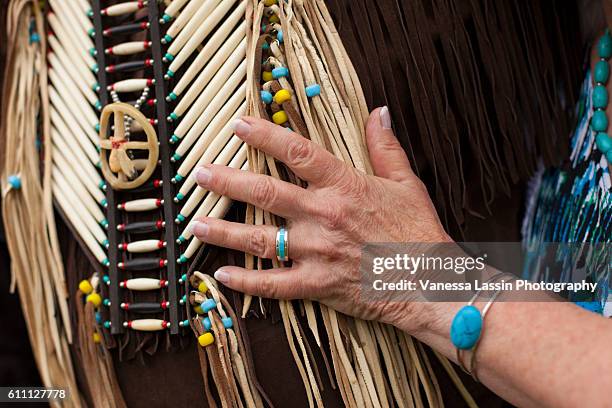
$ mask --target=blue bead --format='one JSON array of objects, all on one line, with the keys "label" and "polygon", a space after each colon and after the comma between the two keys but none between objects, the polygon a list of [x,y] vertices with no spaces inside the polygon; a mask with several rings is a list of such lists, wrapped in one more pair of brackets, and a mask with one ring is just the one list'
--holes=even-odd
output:
[{"label": "blue bead", "polygon": [[273,100],[273,96],[269,91],[263,90],[260,93],[262,101],[266,104],[270,104]]},{"label": "blue bead", "polygon": [[605,132],[608,126],[608,119],[604,111],[598,111],[600,110],[596,111],[595,111],[592,117],[591,122],[591,127],[594,131],[599,132]]},{"label": "blue bead", "polygon": [[9,175],[7,179],[9,184],[10,184],[11,188],[17,190],[21,189],[22,185],[20,177],[17,175]]},{"label": "blue bead", "polygon": [[202,309],[206,312],[208,312],[216,307],[216,303],[214,299],[207,299],[200,305]]},{"label": "blue bead", "polygon": [[607,59],[612,56],[612,37],[607,29],[604,34],[600,39],[598,43],[598,53],[599,57]]},{"label": "blue bead", "polygon": [[612,140],[608,134],[601,132],[597,134],[596,139],[596,143],[598,150],[605,154],[609,151],[612,150]]},{"label": "blue bead", "polygon": [[594,79],[596,83],[606,83],[609,77],[609,66],[608,62],[604,61],[598,61],[595,66],[594,71]]},{"label": "blue bead", "polygon": [[599,108],[603,109],[607,106],[608,102],[608,93],[606,87],[599,85],[594,87],[592,96],[593,106],[595,109]]},{"label": "blue bead", "polygon": [[476,307],[469,305],[461,308],[455,316],[452,322],[450,332],[450,338],[453,345],[459,349],[466,350],[473,348],[480,337],[482,329],[482,317],[480,312]]},{"label": "blue bead", "polygon": [[202,322],[203,326],[206,331],[210,331],[212,327],[212,322],[211,324],[210,318],[206,317],[205,316],[202,320]]},{"label": "blue bead", "polygon": [[310,98],[320,95],[321,89],[320,85],[316,84],[312,84],[314,85],[307,86],[305,89],[306,95]]},{"label": "blue bead", "polygon": [[272,71],[273,78],[277,79],[288,76],[289,72],[289,70],[285,67],[276,67],[278,68],[274,68]]},{"label": "blue bead", "polygon": [[282,43],[284,38],[282,30],[278,30],[277,37],[278,41],[281,43]]},{"label": "blue bead", "polygon": [[225,328],[228,329],[233,327],[233,322],[231,318],[229,317],[224,317],[226,318],[222,318],[222,322]]},{"label": "blue bead", "polygon": [[95,314],[95,318],[97,323],[100,324],[102,323],[102,318],[101,313],[97,312]]}]

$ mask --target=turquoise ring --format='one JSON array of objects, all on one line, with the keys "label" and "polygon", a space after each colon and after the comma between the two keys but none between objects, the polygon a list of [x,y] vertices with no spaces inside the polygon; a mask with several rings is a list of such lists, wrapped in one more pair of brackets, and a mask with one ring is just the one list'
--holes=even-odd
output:
[{"label": "turquoise ring", "polygon": [[279,262],[286,262],[289,260],[288,251],[289,248],[288,243],[288,230],[284,226],[280,226],[278,230],[276,236],[276,256]]}]

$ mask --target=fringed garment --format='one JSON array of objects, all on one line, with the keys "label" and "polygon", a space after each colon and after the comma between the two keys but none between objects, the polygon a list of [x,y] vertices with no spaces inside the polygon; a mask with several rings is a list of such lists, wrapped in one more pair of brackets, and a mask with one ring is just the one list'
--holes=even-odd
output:
[{"label": "fringed garment", "polygon": [[[524,279],[566,282],[585,279],[598,284],[596,293],[574,293],[569,299],[584,304],[592,303],[590,308],[608,316],[612,316],[610,251],[604,246],[612,241],[612,190],[610,172],[611,167],[606,158],[595,146],[595,133],[589,125],[594,111],[592,105],[593,79],[589,69],[581,89],[580,99],[576,107],[577,125],[570,138],[570,155],[560,166],[544,169],[543,164],[530,183],[531,188],[527,200],[527,210],[522,228],[523,240],[527,258]],[[575,264],[581,258],[561,247],[556,250],[554,264],[544,259],[549,255],[547,244],[552,243],[571,243],[575,249],[581,248],[587,259],[581,264]]]}]

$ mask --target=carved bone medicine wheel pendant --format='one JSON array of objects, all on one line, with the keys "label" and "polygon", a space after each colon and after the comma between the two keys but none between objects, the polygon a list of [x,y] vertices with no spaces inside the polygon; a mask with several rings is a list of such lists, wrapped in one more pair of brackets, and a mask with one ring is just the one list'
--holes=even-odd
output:
[{"label": "carved bone medicine wheel pendant", "polygon": [[[113,103],[108,105],[103,109],[100,120],[100,157],[103,175],[114,190],[128,190],[136,188],[144,184],[151,176],[155,170],[159,156],[158,138],[154,129],[145,116],[136,108],[126,103]],[[126,139],[125,116],[132,118],[143,130],[146,136],[147,141],[134,141]],[[128,151],[143,151],[148,150],[148,158],[132,158]],[[108,129],[111,116],[114,116],[114,134],[108,137]]]}]

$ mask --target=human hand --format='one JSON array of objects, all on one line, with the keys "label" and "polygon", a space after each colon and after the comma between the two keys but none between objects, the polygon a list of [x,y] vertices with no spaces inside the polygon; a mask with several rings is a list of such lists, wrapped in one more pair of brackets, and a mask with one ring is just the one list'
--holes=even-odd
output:
[{"label": "human hand", "polygon": [[[371,242],[450,242],[442,226],[424,185],[412,171],[407,157],[393,133],[388,109],[384,107],[372,111],[366,126],[367,143],[374,176],[367,175],[347,165],[319,146],[293,132],[264,120],[247,117],[234,121],[234,132],[246,143],[271,155],[284,163],[299,177],[309,183],[306,189],[271,177],[215,165],[200,167],[195,174],[198,186],[262,208],[287,220],[289,255],[293,262],[291,267],[266,270],[258,272],[233,266],[223,267],[215,273],[215,278],[228,287],[248,294],[267,298],[316,300],[338,311],[365,319],[374,319],[393,324],[405,318],[407,312],[414,316],[414,330],[422,323],[414,311],[405,311],[406,307],[418,308],[418,304],[391,305],[383,302],[365,302],[360,299],[361,281],[359,267],[363,243]],[[197,238],[207,243],[242,251],[264,258],[274,259],[277,227],[270,225],[251,226],[212,218],[203,218],[192,223],[190,227]]]}]

